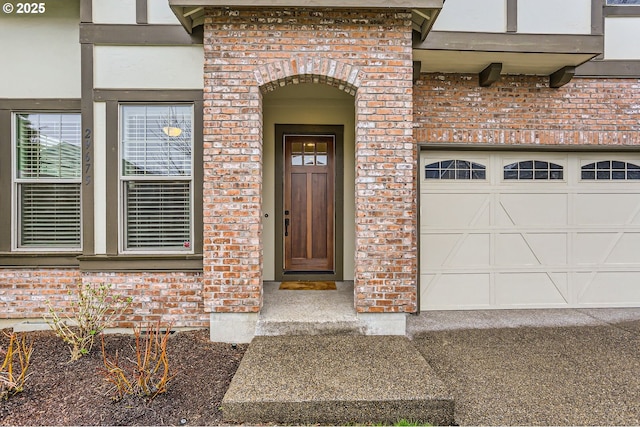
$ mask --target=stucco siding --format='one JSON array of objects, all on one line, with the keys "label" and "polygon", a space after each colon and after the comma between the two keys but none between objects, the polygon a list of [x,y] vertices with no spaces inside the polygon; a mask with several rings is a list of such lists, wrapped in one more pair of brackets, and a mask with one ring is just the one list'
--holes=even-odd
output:
[{"label": "stucco siding", "polygon": [[136,24],[136,0],[93,0],[92,8],[93,22],[100,24]]},{"label": "stucco siding", "polygon": [[125,88],[148,89],[162,88],[167,89],[203,89],[203,46],[95,46],[94,71],[96,88]]},{"label": "stucco siding", "polygon": [[613,60],[640,59],[640,17],[610,17],[605,19],[605,35],[604,58]]},{"label": "stucco siding", "polygon": [[80,98],[80,69],[79,18],[79,2],[75,0],[67,1],[47,2],[45,12],[41,14],[0,14],[0,50],[3,58],[0,68],[0,98]]},{"label": "stucco siding", "polygon": [[433,30],[440,31],[488,32],[502,32],[506,31],[506,0],[485,0],[481,1],[473,0],[447,0],[444,5],[433,27]]},{"label": "stucco siding", "polygon": [[591,0],[562,0],[560,3],[556,0],[519,0],[517,7],[518,15],[517,24],[519,33],[544,34],[591,34]]}]

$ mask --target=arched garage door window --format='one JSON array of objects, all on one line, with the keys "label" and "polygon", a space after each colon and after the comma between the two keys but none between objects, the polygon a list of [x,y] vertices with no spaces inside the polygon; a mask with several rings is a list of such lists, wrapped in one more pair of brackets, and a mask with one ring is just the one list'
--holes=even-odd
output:
[{"label": "arched garage door window", "polygon": [[528,160],[509,164],[504,167],[504,180],[562,180],[564,176],[563,173],[563,166],[551,162],[536,160]]},{"label": "arched garage door window", "polygon": [[609,160],[604,161],[600,161],[587,164],[581,167],[581,180],[640,180],[640,166],[635,164],[621,161]]},{"label": "arched garage door window", "polygon": [[445,160],[425,165],[425,179],[430,180],[434,179],[439,180],[486,180],[486,166],[481,164],[465,160],[455,160]]}]

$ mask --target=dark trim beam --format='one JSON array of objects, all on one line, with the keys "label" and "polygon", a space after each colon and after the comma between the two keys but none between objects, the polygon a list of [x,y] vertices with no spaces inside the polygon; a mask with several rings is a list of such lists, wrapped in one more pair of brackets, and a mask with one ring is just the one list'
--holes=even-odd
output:
[{"label": "dark trim beam", "polygon": [[[94,89],[93,94],[93,100],[96,102],[116,101],[121,102],[192,102],[197,101],[202,102],[203,98],[203,91],[195,89],[193,90],[186,89],[170,90],[158,90],[152,89],[148,90],[130,89],[132,90],[122,89]],[[117,122],[115,124],[117,128]]]},{"label": "dark trim beam", "polygon": [[191,34],[186,33],[183,27],[179,25],[132,25],[110,24],[80,24],[80,43],[106,44],[127,45],[196,45],[203,44],[203,31],[200,27]]},{"label": "dark trim beam", "polygon": [[[3,131],[0,134],[0,172],[0,205],[0,252],[7,252],[11,251],[12,229],[12,162],[12,143],[11,139],[12,117],[11,110],[7,109],[2,109],[2,104],[0,101],[0,127]],[[0,263],[3,259],[2,254],[0,256]]]},{"label": "dark trim beam", "polygon": [[518,13],[517,8],[518,0],[507,0],[506,7],[507,22],[506,25],[507,26],[506,31],[512,33],[517,32],[517,21]]},{"label": "dark trim beam", "polygon": [[593,60],[577,67],[575,77],[599,77],[622,78],[640,78],[640,60],[607,60],[603,61],[599,60]]},{"label": "dark trim beam", "polygon": [[492,63],[487,66],[484,70],[479,73],[479,85],[483,87],[489,87],[498,80],[499,80],[502,68],[502,63]]},{"label": "dark trim beam", "polygon": [[80,22],[83,23],[91,23],[92,21],[92,5],[93,1],[91,0],[81,0],[80,5]]},{"label": "dark trim beam", "polygon": [[640,6],[626,5],[619,6],[604,6],[603,13],[605,17],[610,16],[640,16]]},{"label": "dark trim beam", "polygon": [[125,271],[129,272],[150,271],[168,271],[173,272],[177,271],[188,272],[194,271],[201,272],[203,268],[202,255],[194,254],[196,255],[174,256],[165,256],[161,255],[149,256],[106,256],[102,255],[90,256],[78,256],[80,271]]},{"label": "dark trim beam", "polygon": [[139,24],[148,24],[148,7],[147,0],[136,0],[136,23]]},{"label": "dark trim beam", "polygon": [[565,66],[550,75],[550,82],[549,84],[551,88],[558,88],[563,86],[570,82],[574,75],[576,67],[574,66]]},{"label": "dark trim beam", "polygon": [[94,191],[94,185],[95,179],[93,166],[95,161],[94,146],[94,111],[92,97],[91,98],[94,82],[93,75],[94,45],[85,43],[81,45],[81,94],[82,148],[82,161],[83,165],[82,170],[82,218],[83,224],[82,229],[83,255],[90,255],[95,253],[95,232]]},{"label": "dark trim beam", "polygon": [[414,83],[419,80],[419,78],[421,71],[421,61],[413,61],[413,83]]},{"label": "dark trim beam", "polygon": [[467,51],[504,52],[529,53],[591,54],[601,54],[603,35],[544,34],[494,33],[453,32],[449,31],[431,31],[425,41],[421,42],[414,40],[413,49]]}]

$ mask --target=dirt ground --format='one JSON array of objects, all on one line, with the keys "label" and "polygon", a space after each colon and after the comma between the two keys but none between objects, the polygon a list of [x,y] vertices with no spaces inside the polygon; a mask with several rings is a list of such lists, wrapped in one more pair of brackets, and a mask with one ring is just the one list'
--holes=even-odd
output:
[{"label": "dirt ground", "polygon": [[[29,376],[23,392],[0,401],[0,425],[219,425],[222,421],[222,414],[219,408],[223,397],[246,349],[246,345],[234,345],[209,342],[208,330],[175,333],[170,337],[167,352],[171,371],[177,375],[169,384],[168,391],[150,401],[137,397],[128,397],[116,402],[111,399],[110,386],[99,372],[103,365],[100,342],[96,343],[91,353],[75,362],[70,362],[70,354],[67,345],[50,331],[27,333],[28,339],[33,341],[33,352]],[[132,356],[135,343],[132,335],[105,335],[106,353],[113,355],[118,350],[120,360]],[[6,349],[9,340],[0,332],[0,349]]]}]

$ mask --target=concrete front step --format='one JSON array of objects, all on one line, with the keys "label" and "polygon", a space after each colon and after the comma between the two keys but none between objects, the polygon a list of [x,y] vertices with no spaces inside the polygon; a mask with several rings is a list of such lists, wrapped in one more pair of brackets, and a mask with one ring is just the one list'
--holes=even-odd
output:
[{"label": "concrete front step", "polygon": [[223,418],[228,422],[258,424],[268,423],[285,424],[327,424],[332,425],[382,423],[392,424],[402,419],[447,426],[454,421],[454,400],[427,363],[407,338],[394,336],[330,335],[305,335],[301,336],[258,336],[252,341],[222,402]]}]

